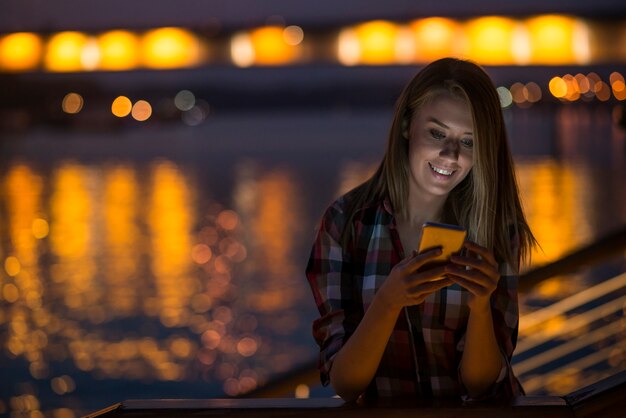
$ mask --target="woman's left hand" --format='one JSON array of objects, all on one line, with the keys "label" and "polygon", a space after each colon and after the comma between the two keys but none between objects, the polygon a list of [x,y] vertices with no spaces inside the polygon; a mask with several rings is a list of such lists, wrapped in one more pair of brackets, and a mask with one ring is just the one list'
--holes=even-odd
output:
[{"label": "woman's left hand", "polygon": [[469,291],[470,295],[468,303],[470,309],[488,309],[490,305],[490,297],[497,287],[500,276],[498,265],[492,253],[484,247],[470,241],[466,241],[464,245],[466,252],[466,256],[455,255],[451,256],[450,261],[445,270],[447,277]]}]

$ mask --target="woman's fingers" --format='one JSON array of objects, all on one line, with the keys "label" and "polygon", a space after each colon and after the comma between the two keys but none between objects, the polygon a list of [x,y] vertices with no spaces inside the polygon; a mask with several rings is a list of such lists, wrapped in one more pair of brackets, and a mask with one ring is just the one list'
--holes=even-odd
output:
[{"label": "woman's fingers", "polygon": [[439,256],[442,252],[442,247],[436,247],[425,251],[421,253],[413,252],[414,256],[410,258],[406,266],[414,271],[415,271],[428,262],[433,260]]},{"label": "woman's fingers", "polygon": [[471,241],[465,241],[464,246],[470,253],[473,253],[479,256],[488,263],[497,267],[497,263],[492,253],[486,248],[475,243]]},{"label": "woman's fingers", "polygon": [[[452,256],[451,259],[450,270],[447,272],[461,273],[465,271],[472,271],[473,272],[478,271],[485,275],[494,279],[500,276],[497,267],[487,262],[487,261],[469,257],[457,256]],[[467,267],[471,268],[468,270]]]},{"label": "woman's fingers", "polygon": [[446,265],[436,265],[431,268],[415,272],[405,277],[405,284],[408,290],[423,283],[438,281],[445,278],[446,270]]},{"label": "woman's fingers", "polygon": [[409,290],[409,298],[413,300],[416,303],[420,303],[429,295],[443,288],[451,285],[454,282],[448,278],[443,278],[443,279],[426,282],[420,284]]},{"label": "woman's fingers", "polygon": [[464,245],[467,251],[467,256],[462,256],[456,255],[451,257],[451,263],[446,266],[446,273],[449,278],[463,287],[473,294],[479,296],[489,296],[496,289],[500,276],[497,263],[492,253],[484,247],[468,240]]},{"label": "woman's fingers", "polygon": [[462,266],[466,271],[469,267],[469,270],[475,269],[497,281],[499,277],[498,265],[492,253],[484,247],[470,241],[466,241],[464,245],[467,250],[467,256],[453,255],[450,260],[455,266]]},{"label": "woman's fingers", "polygon": [[494,291],[497,286],[497,281],[496,283],[486,280],[482,280],[476,277],[468,278],[468,275],[462,275],[450,273],[446,276],[452,281],[457,283],[471,293],[478,296],[488,296]]}]

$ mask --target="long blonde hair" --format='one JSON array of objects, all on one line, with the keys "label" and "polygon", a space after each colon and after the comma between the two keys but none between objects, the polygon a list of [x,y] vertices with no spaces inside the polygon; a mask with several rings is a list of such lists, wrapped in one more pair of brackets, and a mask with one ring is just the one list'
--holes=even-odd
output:
[{"label": "long blonde hair", "polygon": [[[386,152],[376,172],[365,182],[352,191],[347,208],[347,222],[341,240],[345,245],[352,235],[352,222],[357,211],[366,204],[388,197],[396,213],[406,214],[409,184],[408,142],[402,132],[407,130],[415,111],[438,94],[451,94],[465,99],[470,106],[474,128],[474,165],[467,177],[451,191],[445,203],[443,217],[445,222],[456,223],[467,228],[470,239],[494,252],[495,257],[519,269],[520,260],[527,260],[536,241],[526,221],[522,208],[498,94],[489,76],[477,65],[469,61],[450,58],[445,58],[433,62],[421,70],[407,85],[398,100],[388,139]],[[511,241],[515,240],[513,248]]]}]

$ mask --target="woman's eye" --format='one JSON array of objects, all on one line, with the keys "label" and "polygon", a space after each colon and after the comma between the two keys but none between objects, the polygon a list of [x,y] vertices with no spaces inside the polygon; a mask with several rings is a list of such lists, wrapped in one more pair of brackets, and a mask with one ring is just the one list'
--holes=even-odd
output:
[{"label": "woman's eye", "polygon": [[444,133],[440,131],[435,129],[431,129],[430,132],[431,136],[435,139],[440,140],[446,137]]},{"label": "woman's eye", "polygon": [[473,146],[473,139],[469,138],[465,138],[460,141],[462,145],[468,148],[472,148]]}]

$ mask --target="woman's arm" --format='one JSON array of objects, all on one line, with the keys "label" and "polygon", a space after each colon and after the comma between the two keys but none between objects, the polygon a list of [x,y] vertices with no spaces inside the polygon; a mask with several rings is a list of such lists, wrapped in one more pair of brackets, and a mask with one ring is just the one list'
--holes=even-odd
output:
[{"label": "woman's arm", "polygon": [[441,253],[439,248],[418,255],[414,254],[396,265],[374,297],[371,304],[353,334],[335,356],[330,373],[331,383],[337,394],[347,401],[354,400],[364,392],[374,376],[400,313],[403,307],[421,303],[430,294],[452,283],[449,279],[432,280],[442,276],[445,267],[441,266],[420,272],[416,271],[427,262]]},{"label": "woman's arm", "polygon": [[502,370],[503,365],[502,356],[496,339],[489,301],[487,301],[487,305],[483,307],[476,307],[471,308],[469,316],[464,349],[460,365],[460,372],[464,386],[471,398],[477,398],[483,395],[493,386]]},{"label": "woman's arm", "polygon": [[497,263],[491,253],[483,247],[468,241],[465,245],[468,251],[468,256],[453,256],[451,260],[453,264],[448,266],[449,277],[470,292],[468,304],[470,311],[465,339],[465,343],[460,366],[460,372],[463,383],[470,397],[475,398],[482,396],[491,388],[498,378],[504,366],[501,352],[495,333],[490,301],[492,293],[496,290],[500,276]]}]

